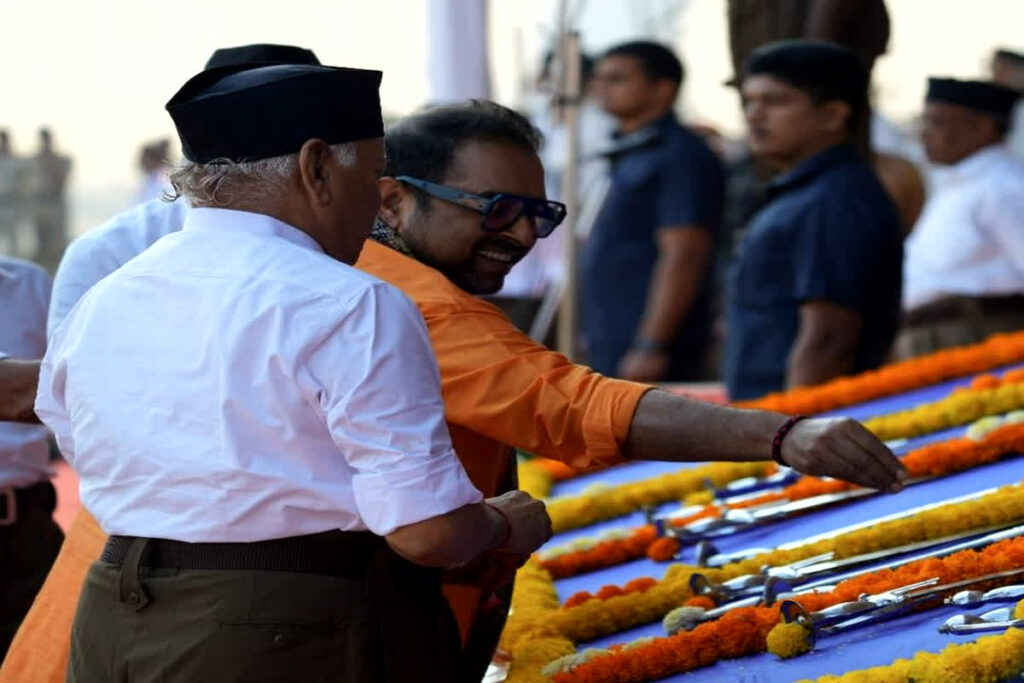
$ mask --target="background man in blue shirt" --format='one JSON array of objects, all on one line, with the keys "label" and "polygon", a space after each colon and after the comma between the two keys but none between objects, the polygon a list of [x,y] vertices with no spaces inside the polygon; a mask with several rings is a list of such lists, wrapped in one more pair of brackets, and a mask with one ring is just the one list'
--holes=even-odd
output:
[{"label": "background man in blue shirt", "polygon": [[709,284],[715,235],[721,218],[724,189],[722,165],[705,143],[676,120],[672,110],[683,79],[683,65],[669,49],[655,43],[637,42],[620,45],[606,52],[595,68],[594,89],[603,109],[617,119],[618,127],[610,154],[611,186],[583,254],[581,269],[581,301],[584,330],[589,342],[589,364],[601,373],[638,381],[681,381],[701,378],[712,320]]},{"label": "background man in blue shirt", "polygon": [[785,40],[754,51],[746,65],[742,86],[751,153],[780,172],[769,185],[766,205],[751,219],[731,270],[725,376],[731,399],[747,399],[794,386],[817,384],[838,376],[878,366],[885,359],[898,324],[901,283],[902,245],[898,213],[870,166],[850,143],[861,118],[868,115],[868,74],[853,52],[834,44]]}]

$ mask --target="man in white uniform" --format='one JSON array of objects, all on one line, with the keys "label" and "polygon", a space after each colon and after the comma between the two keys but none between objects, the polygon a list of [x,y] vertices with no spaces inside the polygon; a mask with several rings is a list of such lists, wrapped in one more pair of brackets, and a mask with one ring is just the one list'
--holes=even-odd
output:
[{"label": "man in white uniform", "polygon": [[[0,569],[3,597],[0,601],[0,659],[2,659],[21,621],[46,577],[63,540],[63,534],[52,518],[56,497],[50,479],[48,433],[43,426],[0,421]],[[4,378],[3,393],[5,410],[0,411],[0,420],[9,419],[29,420],[32,416],[22,401],[14,400],[22,393],[11,390],[25,384],[16,377],[31,380],[34,372],[17,372],[35,367],[31,363],[6,359],[37,359],[46,351],[45,322],[52,281],[43,269],[26,261],[0,256],[0,359],[0,377]]]},{"label": "man in white uniform", "polygon": [[76,617],[68,680],[157,680],[450,681],[458,662],[459,637],[440,591],[440,567],[458,566],[488,551],[529,553],[550,536],[550,523],[540,503],[517,491],[483,503],[453,452],[445,425],[438,376],[423,323],[414,305],[391,286],[352,269],[379,205],[377,178],[384,166],[377,72],[280,64],[253,69],[230,67],[205,71],[187,83],[169,103],[186,158],[171,178],[191,205],[182,231],[164,239],[91,290],[57,329],[43,363],[36,409],[81,477],[82,501],[111,536],[101,559],[90,571]]},{"label": "man in white uniform", "polygon": [[933,78],[929,81],[921,137],[929,160],[936,165],[933,191],[905,247],[903,303],[905,324],[896,342],[896,353],[903,358],[929,353],[938,349],[976,342],[992,334],[1024,328],[1024,164],[1005,147],[1004,140],[1011,127],[1011,113],[1019,94],[994,83]]}]

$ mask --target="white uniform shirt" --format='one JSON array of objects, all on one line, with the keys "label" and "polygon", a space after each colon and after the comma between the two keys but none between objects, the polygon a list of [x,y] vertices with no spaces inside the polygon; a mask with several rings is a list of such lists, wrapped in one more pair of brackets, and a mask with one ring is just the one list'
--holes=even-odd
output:
[{"label": "white uniform shirt", "polygon": [[935,186],[912,233],[907,239],[905,251],[903,306],[909,310],[949,295],[974,296],[1024,294],[1024,163],[1016,159],[1002,146],[993,146],[982,150],[953,166],[937,169],[934,174]]},{"label": "white uniform shirt", "polygon": [[47,337],[52,337],[59,324],[88,290],[102,279],[122,266],[164,236],[181,229],[189,206],[183,198],[172,202],[155,199],[123,212],[77,238],[67,248],[56,273],[47,326]]},{"label": "white uniform shirt", "polygon": [[1011,118],[1011,127],[1006,139],[1006,143],[1008,150],[1019,159],[1024,160],[1024,100],[1018,100],[1013,110]]},{"label": "white uniform shirt", "polygon": [[[45,329],[48,303],[51,291],[51,280],[46,271],[34,264],[0,255],[0,347],[3,351],[0,357],[9,356],[16,359],[36,360],[42,357],[46,350]],[[0,487],[25,487],[50,478],[48,436],[45,426],[0,422]]]},{"label": "white uniform shirt", "polygon": [[444,419],[438,371],[424,324],[415,306],[394,287],[325,256],[310,236],[269,216],[221,209],[190,209],[183,230],[167,237],[91,289],[54,334],[42,368],[36,408],[80,477],[80,497],[107,533],[167,538],[192,542],[246,542],[335,530],[370,530],[380,535],[481,500],[453,451]]}]

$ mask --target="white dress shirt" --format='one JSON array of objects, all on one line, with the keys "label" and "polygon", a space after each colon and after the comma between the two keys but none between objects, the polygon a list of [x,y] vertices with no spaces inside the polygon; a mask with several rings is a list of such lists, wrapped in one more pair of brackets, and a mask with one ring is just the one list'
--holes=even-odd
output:
[{"label": "white dress shirt", "polygon": [[79,475],[81,498],[107,533],[201,542],[246,542],[335,530],[369,530],[381,535],[481,500],[453,451],[444,418],[438,371],[424,324],[415,306],[394,287],[326,256],[310,236],[266,215],[219,209],[189,209],[183,230],[163,239],[90,290],[55,333],[43,362],[36,408]]},{"label": "white dress shirt", "polygon": [[[0,350],[0,358],[8,356],[15,359],[38,360],[46,351],[45,325],[52,283],[49,274],[37,265],[0,255]],[[47,479],[51,476],[49,461],[48,433],[45,426],[0,422],[0,487],[25,487]]]},{"label": "white dress shirt", "polygon": [[59,324],[88,290],[102,279],[122,266],[167,234],[181,230],[189,206],[183,198],[170,203],[159,199],[154,199],[117,215],[74,240],[65,251],[56,273],[47,324],[47,335],[51,338]]},{"label": "white dress shirt", "polygon": [[954,166],[936,169],[934,176],[935,186],[905,246],[903,306],[912,309],[946,296],[994,296],[1024,293],[1024,163],[1014,158],[1004,146],[992,146],[979,151]]}]

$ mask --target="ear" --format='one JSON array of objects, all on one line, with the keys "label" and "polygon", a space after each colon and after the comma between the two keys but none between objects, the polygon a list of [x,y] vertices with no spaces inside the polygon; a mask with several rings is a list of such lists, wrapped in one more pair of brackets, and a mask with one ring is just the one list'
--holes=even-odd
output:
[{"label": "ear", "polygon": [[400,181],[390,176],[383,176],[378,181],[381,198],[379,213],[380,218],[395,230],[400,230],[402,226],[407,203],[412,198]]},{"label": "ear", "polygon": [[331,174],[337,170],[330,162],[333,158],[333,153],[327,143],[321,139],[311,139],[306,141],[300,149],[298,161],[299,181],[306,196],[310,203],[315,206],[324,206],[332,202],[331,185]]},{"label": "ear", "polygon": [[663,104],[672,105],[676,100],[681,84],[677,84],[669,79],[660,79],[654,82],[655,93],[657,100]]},{"label": "ear", "polygon": [[837,133],[841,133],[846,129],[852,113],[852,109],[848,103],[840,100],[829,100],[820,106],[819,110],[821,113],[823,126],[828,132]]}]

